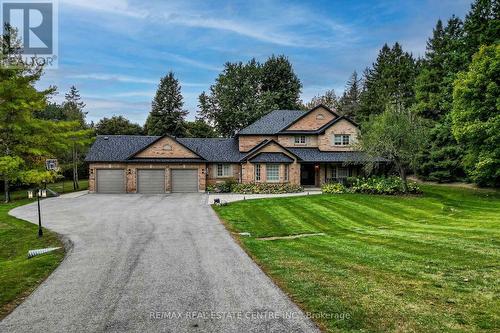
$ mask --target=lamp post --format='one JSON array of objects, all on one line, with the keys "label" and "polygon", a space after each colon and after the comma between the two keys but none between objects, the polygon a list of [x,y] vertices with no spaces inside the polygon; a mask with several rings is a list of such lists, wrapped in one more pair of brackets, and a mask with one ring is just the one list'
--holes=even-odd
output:
[{"label": "lamp post", "polygon": [[[47,195],[46,189],[40,187],[36,189],[37,204],[38,214],[38,237],[42,237],[43,233],[41,221],[41,214],[40,197],[46,197]],[[33,198],[33,191],[28,191],[28,198]]]}]

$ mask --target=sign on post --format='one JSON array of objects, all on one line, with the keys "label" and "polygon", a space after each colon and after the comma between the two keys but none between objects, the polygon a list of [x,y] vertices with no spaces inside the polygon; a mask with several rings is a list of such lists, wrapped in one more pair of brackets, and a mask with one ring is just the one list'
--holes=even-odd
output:
[{"label": "sign on post", "polygon": [[58,160],[56,159],[47,159],[46,162],[46,169],[49,171],[58,171]]}]

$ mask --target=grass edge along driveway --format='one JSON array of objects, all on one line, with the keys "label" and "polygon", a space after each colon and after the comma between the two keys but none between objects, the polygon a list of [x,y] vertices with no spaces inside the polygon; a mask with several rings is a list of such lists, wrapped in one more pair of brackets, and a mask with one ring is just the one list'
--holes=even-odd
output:
[{"label": "grass edge along driveway", "polygon": [[[38,226],[29,222],[8,215],[9,211],[16,207],[33,202],[35,200],[22,199],[27,197],[27,190],[23,189],[10,193],[13,201],[7,204],[0,202],[0,321],[11,312],[45,280],[61,262],[65,255],[64,245],[57,234],[44,228],[42,238],[38,239]],[[27,259],[28,250],[47,247],[63,247],[61,249],[29,259]],[[53,184],[48,184],[48,187],[61,193],[63,188],[61,182]],[[65,181],[64,193],[73,192],[70,182]],[[80,190],[86,190],[89,183],[85,180],[80,182]],[[43,208],[43,198],[41,202]]]},{"label": "grass edge along driveway", "polygon": [[[231,232],[251,232],[251,237],[235,236],[246,251],[283,290],[303,309],[318,316],[314,319],[325,331],[342,332],[363,330],[367,331],[466,332],[489,332],[500,326],[498,301],[500,274],[500,191],[480,190],[425,185],[423,196],[375,196],[355,194],[325,195],[241,201],[214,208]],[[256,238],[322,232],[327,235],[303,238],[263,241]]]}]

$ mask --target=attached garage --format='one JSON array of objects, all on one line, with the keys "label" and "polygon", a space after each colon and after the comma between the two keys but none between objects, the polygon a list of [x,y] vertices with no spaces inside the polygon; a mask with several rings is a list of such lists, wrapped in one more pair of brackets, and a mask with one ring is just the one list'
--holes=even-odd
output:
[{"label": "attached garage", "polygon": [[138,169],[137,172],[137,192],[145,194],[161,194],[165,193],[165,169]]},{"label": "attached garage", "polygon": [[126,193],[125,186],[126,182],[125,177],[125,170],[121,169],[96,169],[97,183],[97,193]]},{"label": "attached garage", "polygon": [[171,174],[172,192],[181,192],[185,193],[190,192],[198,192],[198,169],[172,169]]}]

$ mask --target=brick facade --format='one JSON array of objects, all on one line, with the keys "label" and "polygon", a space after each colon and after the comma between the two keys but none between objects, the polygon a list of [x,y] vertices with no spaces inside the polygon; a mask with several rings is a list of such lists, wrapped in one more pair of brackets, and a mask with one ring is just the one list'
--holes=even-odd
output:
[{"label": "brick facade", "polygon": [[[343,119],[326,129],[324,134],[318,136],[318,146],[319,150],[324,151],[350,151],[354,150],[354,146],[357,140],[359,133],[359,129],[347,120]],[[348,146],[335,146],[333,143],[333,139],[335,134],[348,134],[351,136],[351,140],[352,144]]]},{"label": "brick facade", "polygon": [[199,156],[169,137],[164,137],[159,140],[144,150],[135,155],[134,157],[141,158],[199,158]]},{"label": "brick facade", "polygon": [[176,169],[198,169],[198,182],[199,186],[198,190],[202,192],[205,191],[206,185],[206,174],[205,176],[206,167],[206,163],[192,163],[188,164],[176,163],[91,163],[89,166],[89,192],[93,194],[96,190],[96,181],[97,169],[124,169],[126,176],[126,193],[137,193],[137,170],[142,169],[165,169],[165,184],[166,192],[171,192],[171,170]]},{"label": "brick facade", "polygon": [[321,107],[320,107],[315,110],[309,113],[301,119],[296,122],[285,130],[316,130],[320,128],[335,118],[337,117],[329,111]]}]

